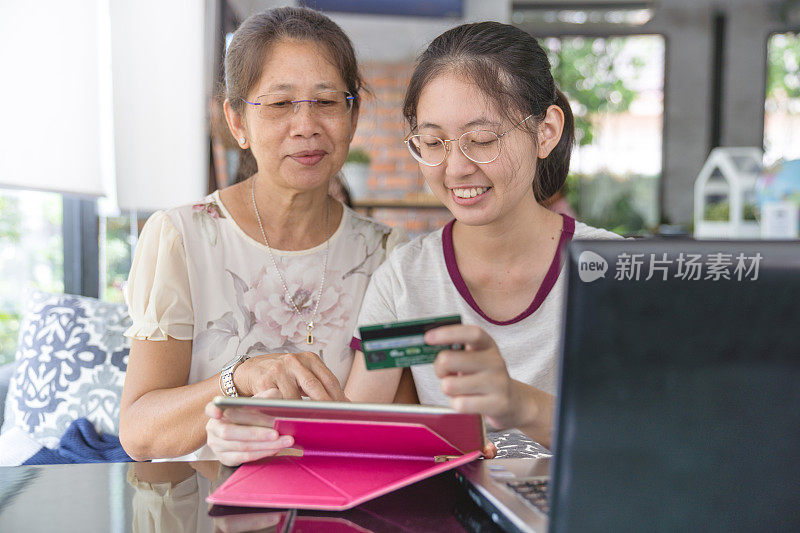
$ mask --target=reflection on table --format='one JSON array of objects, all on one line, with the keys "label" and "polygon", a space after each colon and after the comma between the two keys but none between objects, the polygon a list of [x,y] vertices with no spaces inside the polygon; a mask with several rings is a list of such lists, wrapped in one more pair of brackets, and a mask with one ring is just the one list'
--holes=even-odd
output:
[{"label": "reflection on table", "polygon": [[[315,531],[336,532],[393,531],[492,531],[493,524],[466,496],[458,486],[451,471],[370,501],[345,512],[297,511],[210,506],[204,499],[235,470],[210,461],[186,463],[182,462],[58,465],[0,468],[0,531],[49,531],[174,532]],[[501,456],[512,457],[548,455],[547,451],[518,433],[491,434]]]}]

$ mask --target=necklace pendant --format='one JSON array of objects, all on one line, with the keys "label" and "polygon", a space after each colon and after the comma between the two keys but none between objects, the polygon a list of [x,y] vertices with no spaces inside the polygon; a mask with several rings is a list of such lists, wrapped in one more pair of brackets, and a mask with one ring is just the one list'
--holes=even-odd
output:
[{"label": "necklace pendant", "polygon": [[311,346],[314,342],[314,338],[311,332],[314,326],[313,327],[313,322],[307,325],[307,334],[306,343]]}]

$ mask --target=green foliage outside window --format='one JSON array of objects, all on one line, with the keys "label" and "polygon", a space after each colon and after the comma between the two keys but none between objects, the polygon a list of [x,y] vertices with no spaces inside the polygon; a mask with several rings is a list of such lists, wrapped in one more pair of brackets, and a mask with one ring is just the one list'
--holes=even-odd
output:
[{"label": "green foliage outside window", "polygon": [[627,179],[621,179],[605,174],[591,176],[575,173],[568,176],[565,188],[567,200],[579,215],[582,221],[592,226],[604,228],[624,236],[643,235],[644,229],[652,225],[641,213],[647,212],[646,204],[652,204],[657,198],[657,186],[658,178],[653,176],[632,176]]},{"label": "green foliage outside window", "polygon": [[0,311],[0,366],[10,362],[14,359],[18,337],[19,323],[19,314],[14,312]]},{"label": "green foliage outside window", "polygon": [[48,292],[63,292],[63,280],[62,199],[58,194],[0,190],[0,365],[13,361],[17,343],[24,286],[31,286]]},{"label": "green foliage outside window", "polygon": [[[11,246],[17,246],[21,237],[21,216],[17,198],[10,196],[0,196],[0,241]],[[0,365],[9,362],[13,359],[16,345],[19,325],[19,314],[12,309],[0,308]]]},{"label": "green foliage outside window", "polygon": [[770,40],[768,48],[767,92],[767,98],[775,100],[800,99],[800,34],[787,33],[774,35]]},{"label": "green foliage outside window", "polygon": [[636,97],[636,91],[629,86],[626,79],[638,74],[644,66],[645,58],[638,56],[623,58],[622,53],[626,43],[626,38],[578,38],[565,39],[550,39],[546,46],[556,81],[559,86],[573,104],[573,112],[575,119],[576,141],[580,146],[591,145],[594,139],[594,130],[591,120],[592,116],[601,113],[621,113],[627,111]]},{"label": "green foliage outside window", "polygon": [[[596,38],[570,37],[545,39],[543,44],[548,53],[557,84],[569,99],[575,120],[575,137],[578,146],[589,146],[596,142],[596,120],[603,115],[627,113],[638,95],[634,80],[641,75],[647,61],[652,59],[653,45],[639,39],[635,46],[629,46],[629,37]],[[647,176],[610,176],[603,174],[596,176],[581,175],[573,170],[564,189],[567,200],[582,220],[589,224],[609,229],[625,235],[641,233],[650,225],[642,213],[651,211],[639,196],[643,189],[647,198],[655,178]],[[649,205],[657,205],[655,198]],[[592,205],[602,201],[602,206]]]},{"label": "green foliage outside window", "polygon": [[17,198],[13,197],[0,196],[0,238],[5,242],[17,244],[21,236],[20,229],[20,225],[21,217]]},{"label": "green foliage outside window", "polygon": [[800,85],[800,32],[774,34],[769,38],[767,48],[767,65],[765,109],[764,140],[765,156],[768,161],[775,161],[779,159],[790,160],[800,158]]},{"label": "green foliage outside window", "polygon": [[107,301],[120,303],[124,301],[122,287],[128,276],[132,259],[131,255],[132,251],[130,217],[126,216],[106,218],[106,233],[104,245],[105,269],[105,285],[102,289],[102,299]]}]

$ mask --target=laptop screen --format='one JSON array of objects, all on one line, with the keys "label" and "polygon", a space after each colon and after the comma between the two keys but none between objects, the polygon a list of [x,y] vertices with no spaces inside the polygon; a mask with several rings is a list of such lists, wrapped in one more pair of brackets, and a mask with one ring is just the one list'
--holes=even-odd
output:
[{"label": "laptop screen", "polygon": [[800,245],[795,242],[708,242],[664,240],[660,241],[587,241],[571,243],[568,255],[568,280],[551,499],[551,531],[616,530],[783,530],[797,524],[800,474]]}]

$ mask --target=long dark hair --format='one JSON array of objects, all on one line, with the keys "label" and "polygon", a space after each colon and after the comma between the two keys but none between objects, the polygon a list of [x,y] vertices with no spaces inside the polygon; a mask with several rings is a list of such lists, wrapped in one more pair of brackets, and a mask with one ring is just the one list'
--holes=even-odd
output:
[{"label": "long dark hair", "polygon": [[446,72],[455,72],[473,82],[497,103],[497,107],[513,124],[529,115],[534,115],[527,129],[537,144],[535,133],[549,106],[556,105],[563,111],[565,119],[564,129],[557,145],[545,159],[539,161],[533,187],[536,199],[540,202],[548,199],[562,188],[567,177],[574,136],[574,118],[569,104],[563,93],[556,87],[547,55],[535,38],[526,32],[510,25],[494,22],[481,22],[458,26],[438,36],[420,56],[410,81],[403,107],[403,113],[412,130],[416,128],[416,114],[419,97],[426,85],[437,76]]}]

